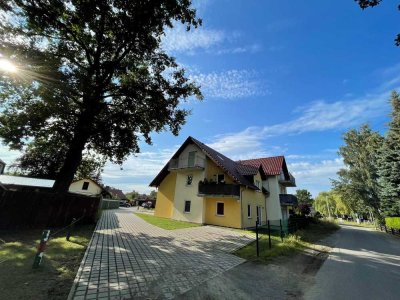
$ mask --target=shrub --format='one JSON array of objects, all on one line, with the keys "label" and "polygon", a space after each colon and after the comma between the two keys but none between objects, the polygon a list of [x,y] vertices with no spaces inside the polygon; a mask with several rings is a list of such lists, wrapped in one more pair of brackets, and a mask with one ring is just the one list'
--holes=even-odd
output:
[{"label": "shrub", "polygon": [[400,229],[400,217],[387,217],[386,219],[385,217],[385,222],[387,227],[395,229]]}]

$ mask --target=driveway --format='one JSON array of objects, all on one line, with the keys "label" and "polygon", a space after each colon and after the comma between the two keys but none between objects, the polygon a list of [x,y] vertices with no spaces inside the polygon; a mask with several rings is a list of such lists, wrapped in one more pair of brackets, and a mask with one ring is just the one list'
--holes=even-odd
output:
[{"label": "driveway", "polygon": [[395,237],[381,232],[377,232],[369,229],[349,226],[342,226],[342,229],[332,236],[335,247],[315,277],[315,285],[306,292],[304,296],[305,299],[323,299],[327,300],[334,299],[400,299],[400,238]]},{"label": "driveway", "polygon": [[186,292],[196,286],[244,262],[244,260],[230,253],[254,240],[254,238],[245,235],[237,231],[210,226],[205,226],[167,231],[149,224],[133,214],[134,209],[122,209],[104,211],[99,222],[83,259],[68,299],[170,299]]}]

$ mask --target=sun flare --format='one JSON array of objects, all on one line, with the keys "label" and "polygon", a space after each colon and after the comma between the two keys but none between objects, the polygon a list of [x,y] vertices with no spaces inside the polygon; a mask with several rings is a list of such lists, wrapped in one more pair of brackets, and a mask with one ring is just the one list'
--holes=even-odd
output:
[{"label": "sun flare", "polygon": [[9,61],[5,59],[1,59],[0,57],[0,70],[7,72],[15,73],[17,70],[16,66]]}]

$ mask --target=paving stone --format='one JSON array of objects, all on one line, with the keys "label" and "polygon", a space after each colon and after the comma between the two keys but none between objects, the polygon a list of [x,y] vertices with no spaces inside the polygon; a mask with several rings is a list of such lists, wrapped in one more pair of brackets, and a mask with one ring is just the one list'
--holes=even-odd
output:
[{"label": "paving stone", "polygon": [[236,231],[212,226],[206,226],[167,231],[149,224],[140,218],[134,215],[131,209],[119,209],[104,211],[97,225],[83,261],[76,277],[77,284],[72,287],[74,298],[81,299],[86,291],[86,299],[103,298],[114,299],[134,299],[139,297],[150,298],[157,294],[157,298],[170,299],[219,274],[243,262],[245,260],[230,254],[255,239],[242,234]]}]

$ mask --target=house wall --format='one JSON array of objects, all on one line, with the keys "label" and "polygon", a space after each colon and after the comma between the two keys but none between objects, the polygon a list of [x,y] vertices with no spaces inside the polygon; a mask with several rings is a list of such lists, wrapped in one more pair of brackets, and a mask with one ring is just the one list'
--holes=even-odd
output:
[{"label": "house wall", "polygon": [[[99,195],[102,191],[102,189],[98,184],[91,180],[87,179],[81,179],[83,180],[79,180],[72,183],[71,184],[69,188],[69,192],[87,195]],[[84,182],[89,182],[89,185],[87,190],[82,190],[82,187]]]},{"label": "house wall", "polygon": [[[240,214],[241,210],[240,200],[235,198],[221,198],[218,197],[214,198],[205,198],[206,206],[205,220],[205,224],[207,224],[237,228],[241,228],[241,218]],[[217,208],[217,202],[224,202],[224,216],[217,216],[216,210]]]},{"label": "house wall", "polygon": [[279,176],[268,176],[267,179],[268,183],[263,183],[264,186],[268,185],[270,194],[267,198],[266,201],[267,216],[268,220],[277,220],[282,219],[282,213],[280,203],[279,194],[281,193],[280,189],[280,185],[278,181]]},{"label": "house wall", "polygon": [[161,183],[158,189],[157,196],[155,211],[155,216],[167,218],[172,218],[172,213],[174,201],[176,181],[177,173],[169,173],[164,179]]},{"label": "house wall", "polygon": [[[243,222],[242,224],[242,228],[255,227],[256,222],[257,218],[257,206],[261,207],[261,220],[262,224],[266,224],[267,217],[266,210],[268,211],[266,204],[266,200],[265,195],[261,191],[257,191],[243,187],[241,190],[242,208],[242,218]],[[260,174],[254,175],[254,183],[257,179],[261,184],[262,180]],[[247,213],[248,205],[252,206],[251,207],[251,216],[249,219]]]},{"label": "house wall", "polygon": [[234,183],[233,179],[229,176],[227,174],[224,170],[217,166],[213,161],[208,158],[207,157],[206,171],[205,175],[206,173],[205,179],[206,177],[208,181],[216,181],[217,179],[217,174],[224,174],[225,182],[227,184],[232,184]]},{"label": "house wall", "polygon": [[[172,218],[178,220],[197,223],[204,223],[203,210],[203,197],[198,197],[198,185],[199,181],[204,179],[204,170],[192,170],[190,171],[179,171],[176,175],[175,194],[174,199],[174,203],[172,213]],[[184,210],[186,200],[191,201],[191,206],[190,213],[185,213]],[[191,185],[187,185],[187,176],[192,174],[193,178]]]},{"label": "house wall", "polygon": [[180,162],[184,162],[187,166],[187,164],[189,156],[189,152],[197,151],[196,152],[196,159],[199,158],[205,161],[206,157],[202,150],[194,144],[189,144],[181,153],[179,156],[179,160]]}]

